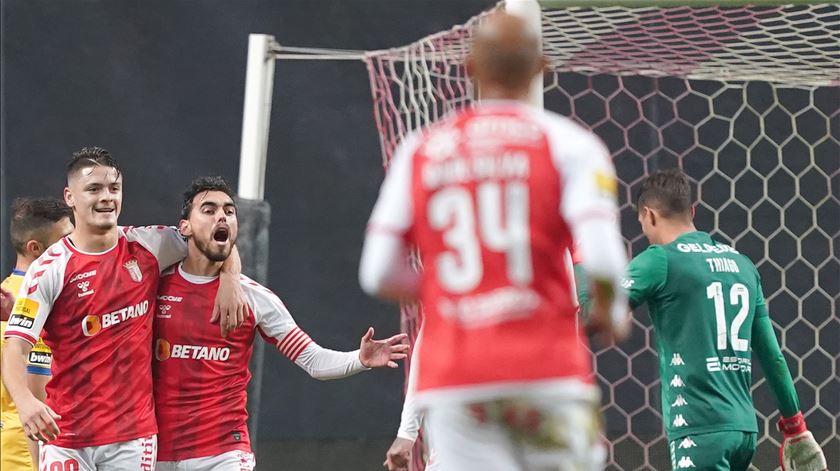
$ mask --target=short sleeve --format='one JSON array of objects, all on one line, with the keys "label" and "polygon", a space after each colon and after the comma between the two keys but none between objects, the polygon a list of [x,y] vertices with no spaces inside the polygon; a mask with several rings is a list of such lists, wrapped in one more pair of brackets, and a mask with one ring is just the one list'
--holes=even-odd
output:
[{"label": "short sleeve", "polygon": [[59,242],[51,247],[29,267],[20,288],[4,334],[6,338],[15,337],[22,338],[34,346],[38,343],[41,331],[49,316],[54,303],[62,289],[64,273],[69,255],[67,250],[62,249]]},{"label": "short sleeve", "polygon": [[628,270],[628,276],[622,282],[623,287],[627,290],[630,301],[631,307],[634,308],[651,300],[664,288],[666,282],[668,267],[667,256],[661,247],[655,245],[649,247],[630,262]]},{"label": "short sleeve", "polygon": [[135,241],[139,243],[153,254],[158,261],[159,270],[162,272],[163,270],[186,257],[187,253],[187,244],[184,238],[178,229],[172,226],[161,226],[129,227],[123,229],[129,241]]},{"label": "short sleeve", "polygon": [[399,145],[392,159],[384,180],[377,200],[368,223],[368,231],[382,231],[402,236],[410,230],[413,224],[413,207],[411,195],[412,167],[412,161],[420,142],[420,134],[412,134]]},{"label": "short sleeve", "polygon": [[277,296],[266,288],[249,280],[244,287],[248,293],[249,303],[252,308],[258,330],[264,339],[276,347],[281,353],[294,362],[307,346],[312,343],[311,338],[301,329],[297,325],[287,308]]}]

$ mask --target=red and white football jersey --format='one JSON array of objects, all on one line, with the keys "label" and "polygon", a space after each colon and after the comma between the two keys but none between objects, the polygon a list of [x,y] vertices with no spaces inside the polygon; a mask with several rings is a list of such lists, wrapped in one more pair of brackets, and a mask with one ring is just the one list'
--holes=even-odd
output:
[{"label": "red and white football jersey", "polygon": [[28,269],[4,336],[22,338],[34,345],[39,336],[53,350],[52,379],[47,385],[47,404],[63,418],[57,421],[62,433],[52,444],[67,448],[78,448],[108,444],[149,436],[157,432],[153,403],[151,369],[152,313],[155,307],[158,282],[163,269],[186,256],[186,244],[177,229],[165,226],[120,228],[118,242],[113,248],[101,253],[88,253],[77,250],[67,236],[52,246]]},{"label": "red and white football jersey", "polygon": [[616,175],[604,145],[596,136],[563,117],[515,102],[499,101],[486,103],[449,117],[428,130],[409,136],[396,151],[367,229],[400,235],[419,248],[423,263],[420,297],[426,313],[423,327],[424,347],[419,353],[418,398],[427,403],[436,398],[469,399],[495,394],[516,385],[560,379],[578,379],[586,390],[592,363],[576,321],[572,274],[566,257],[572,246],[570,224],[591,217],[615,217],[617,210],[613,189]]},{"label": "red and white football jersey", "polygon": [[204,277],[188,274],[178,266],[162,276],[154,325],[154,364],[153,368],[156,411],[159,427],[158,461],[177,461],[216,455],[234,450],[251,451],[247,425],[247,385],[251,377],[249,366],[256,331],[294,362],[313,341],[298,326],[279,298],[268,289],[242,275],[242,285],[250,311],[244,325],[222,338],[217,324],[209,323],[219,283],[218,277]]}]

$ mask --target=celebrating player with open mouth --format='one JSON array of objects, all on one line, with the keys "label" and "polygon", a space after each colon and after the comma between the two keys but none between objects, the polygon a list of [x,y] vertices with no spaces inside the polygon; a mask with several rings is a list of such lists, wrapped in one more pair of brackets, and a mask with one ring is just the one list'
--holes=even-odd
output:
[{"label": "celebrating player with open mouth", "polygon": [[[151,369],[152,317],[161,270],[186,256],[186,243],[175,228],[162,226],[137,228],[116,226],[122,203],[123,177],[117,163],[106,150],[94,147],[76,152],[68,166],[65,202],[73,209],[75,228],[71,234],[53,245],[28,269],[5,333],[8,342],[3,357],[2,379],[18,408],[24,430],[30,438],[48,442],[41,450],[41,466],[48,470],[155,469],[157,426],[154,413]],[[43,340],[50,348],[60,345],[54,352],[52,368],[54,378],[47,384],[47,405],[36,399],[26,386],[26,358],[43,329]],[[238,256],[226,267],[225,286],[219,295],[232,322],[245,308],[238,282]]]},{"label": "celebrating player with open mouth", "polygon": [[278,297],[265,287],[242,275],[241,282],[247,300],[248,312],[244,325],[224,339],[207,319],[220,282],[218,276],[236,241],[238,229],[236,208],[229,185],[219,177],[196,178],[186,193],[180,229],[188,241],[188,256],[184,261],[163,274],[158,294],[159,302],[154,325],[154,383],[160,442],[158,469],[164,471],[241,471],[253,469],[254,463],[246,421],[247,384],[251,377],[248,367],[257,331],[290,360],[319,380],[347,377],[368,368],[397,366],[395,361],[405,358],[408,346],[401,342],[407,337],[404,333],[384,340],[374,340],[372,327],[362,338],[360,351],[338,352],[320,347],[299,327]]}]

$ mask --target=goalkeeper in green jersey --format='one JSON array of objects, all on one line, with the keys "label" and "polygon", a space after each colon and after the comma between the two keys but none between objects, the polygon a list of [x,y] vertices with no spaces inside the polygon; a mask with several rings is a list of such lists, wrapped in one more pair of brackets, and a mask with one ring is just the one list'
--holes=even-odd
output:
[{"label": "goalkeeper in green jersey", "polygon": [[694,212],[688,178],[680,170],[664,170],[649,176],[643,183],[637,200],[638,218],[651,245],[629,263],[629,277],[624,281],[633,308],[646,303],[655,330],[660,364],[662,411],[673,469],[744,470],[748,468],[756,446],[757,427],[750,390],[753,350],[764,371],[781,413],[779,427],[785,438],[781,452],[782,467],[786,470],[824,470],[827,466],[822,451],[806,427],[788,367],[778,345],[769,317],[757,269],[749,259],[728,245],[716,241],[693,225]]}]

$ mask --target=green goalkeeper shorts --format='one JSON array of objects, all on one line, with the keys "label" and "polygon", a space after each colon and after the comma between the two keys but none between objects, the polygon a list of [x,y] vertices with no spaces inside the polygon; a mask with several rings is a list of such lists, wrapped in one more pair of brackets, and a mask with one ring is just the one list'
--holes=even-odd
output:
[{"label": "green goalkeeper shorts", "polygon": [[756,433],[752,432],[732,431],[725,431],[690,435],[669,442],[672,470],[691,470],[740,471],[748,469],[756,447]]}]

